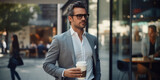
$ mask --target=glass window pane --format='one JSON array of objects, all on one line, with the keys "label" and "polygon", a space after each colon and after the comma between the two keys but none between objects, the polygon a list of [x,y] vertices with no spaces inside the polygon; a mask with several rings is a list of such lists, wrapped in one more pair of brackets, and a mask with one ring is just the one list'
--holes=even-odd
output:
[{"label": "glass window pane", "polygon": [[130,0],[113,0],[113,10],[112,10],[113,12],[112,17],[113,17],[112,36],[112,80],[119,80],[119,79],[123,80],[127,80],[129,79],[129,75],[131,75],[127,72],[129,72],[129,62],[124,61],[124,59],[129,59],[130,55],[130,21],[129,23],[130,19]]},{"label": "glass window pane", "polygon": [[110,1],[108,0],[99,0],[99,18],[98,18],[99,20],[98,25],[99,29],[98,33],[99,31],[99,53],[101,61],[101,80],[109,80],[109,38],[110,28],[109,30],[110,24],[109,18],[110,14],[109,16],[110,6],[109,8]]},{"label": "glass window pane", "polygon": [[[135,71],[134,72],[136,79],[145,80],[151,78],[149,79],[155,80],[159,80],[160,78],[160,77],[156,76],[160,74],[158,67],[160,67],[159,63],[158,61],[154,63],[149,63],[152,62],[153,62],[156,60],[152,57],[160,57],[159,53],[160,49],[160,44],[159,40],[160,36],[159,37],[160,23],[160,1],[158,0],[133,0],[132,6],[133,4],[133,10],[132,29],[132,61],[133,63],[136,59],[137,62],[138,58],[141,59],[141,62],[147,61],[145,62],[147,63],[138,63],[136,62],[136,65],[134,65],[131,67],[136,66],[137,70]],[[143,77],[141,76],[142,74],[143,76]],[[153,60],[151,61],[148,60]],[[150,67],[151,66],[153,67]]]},{"label": "glass window pane", "polygon": [[93,35],[97,36],[97,25],[96,27],[97,23],[97,0],[89,0],[89,15],[90,13],[89,18],[89,25],[88,32]]},{"label": "glass window pane", "polygon": [[[89,0],[89,15],[90,13],[89,20],[89,25],[88,32],[96,36],[97,36],[97,37],[99,40],[99,47],[98,45],[99,50],[99,54],[101,65],[101,80],[109,80],[109,24],[110,26],[109,21],[109,4],[110,4],[109,0],[99,0],[99,4],[98,3],[97,0]],[[99,30],[97,30],[97,23],[98,25]],[[97,12],[98,10],[99,15],[97,16]],[[97,18],[99,19],[98,21],[100,22],[97,22]],[[99,10],[96,9],[98,9],[99,6]],[[98,36],[97,34],[98,32]]]}]

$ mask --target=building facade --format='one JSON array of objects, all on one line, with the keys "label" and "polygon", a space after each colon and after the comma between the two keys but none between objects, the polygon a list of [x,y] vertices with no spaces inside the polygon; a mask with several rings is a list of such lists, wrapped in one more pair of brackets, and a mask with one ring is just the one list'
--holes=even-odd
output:
[{"label": "building facade", "polygon": [[31,43],[32,42],[33,42],[38,45],[40,41],[43,41],[46,46],[47,43],[51,43],[52,37],[57,34],[57,29],[56,31],[57,25],[57,5],[55,4],[40,4],[38,5],[40,9],[40,13],[36,13],[32,16],[35,18],[29,20],[29,25],[23,28],[22,30],[15,32],[15,34],[17,34],[19,39],[20,47],[21,48],[29,48],[29,47]]}]

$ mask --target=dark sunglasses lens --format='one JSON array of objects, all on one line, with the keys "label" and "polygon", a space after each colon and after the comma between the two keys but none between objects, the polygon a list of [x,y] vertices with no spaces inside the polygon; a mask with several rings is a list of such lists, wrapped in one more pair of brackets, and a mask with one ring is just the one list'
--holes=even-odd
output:
[{"label": "dark sunglasses lens", "polygon": [[88,18],[89,17],[87,13],[86,15],[83,16],[86,18]]},{"label": "dark sunglasses lens", "polygon": [[84,16],[80,14],[76,16],[78,17],[76,18],[80,19]]},{"label": "dark sunglasses lens", "polygon": [[80,14],[76,15],[78,19],[81,19],[84,15],[84,19],[85,17],[87,19],[89,15],[87,14]]}]

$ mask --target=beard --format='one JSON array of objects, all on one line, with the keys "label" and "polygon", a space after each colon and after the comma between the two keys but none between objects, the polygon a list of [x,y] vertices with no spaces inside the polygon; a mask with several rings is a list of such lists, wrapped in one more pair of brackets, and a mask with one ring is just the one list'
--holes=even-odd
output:
[{"label": "beard", "polygon": [[81,22],[73,24],[76,28],[83,30],[85,28],[86,24],[86,20],[82,20]]},{"label": "beard", "polygon": [[86,24],[86,21],[82,21],[78,23],[80,24],[75,27],[84,28],[85,28]]}]

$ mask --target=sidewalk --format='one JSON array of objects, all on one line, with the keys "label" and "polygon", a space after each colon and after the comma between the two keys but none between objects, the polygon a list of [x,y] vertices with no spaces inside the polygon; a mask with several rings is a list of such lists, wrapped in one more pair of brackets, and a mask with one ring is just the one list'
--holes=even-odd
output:
[{"label": "sidewalk", "polygon": [[[44,58],[23,58],[24,64],[23,66],[20,66],[16,68],[16,70],[20,75],[22,80],[55,80],[55,78],[51,76],[44,71],[42,67],[42,64],[44,60]],[[109,80],[109,51],[107,51],[105,47],[104,47],[100,49],[99,55],[101,63],[101,80]],[[0,57],[0,80],[11,80],[10,71],[7,67],[9,57],[10,56],[6,55],[2,57]],[[115,68],[116,70],[116,65]]]},{"label": "sidewalk", "polygon": [[[44,59],[45,58],[38,59],[40,58],[23,58],[24,64],[23,66],[20,66],[16,68],[16,70],[19,74],[21,78],[21,80],[55,80],[54,77],[53,77],[48,74],[43,70],[42,66]],[[0,57],[0,80],[11,80],[10,71],[10,70],[11,69],[7,68],[9,56],[8,55],[4,55],[6,56]]]}]

